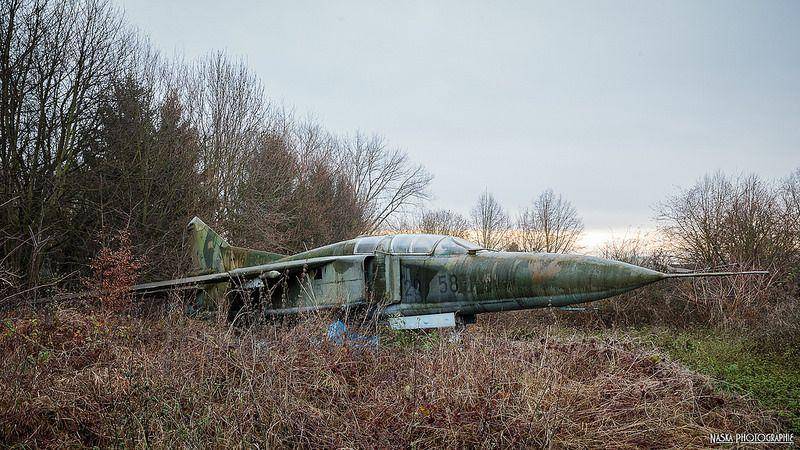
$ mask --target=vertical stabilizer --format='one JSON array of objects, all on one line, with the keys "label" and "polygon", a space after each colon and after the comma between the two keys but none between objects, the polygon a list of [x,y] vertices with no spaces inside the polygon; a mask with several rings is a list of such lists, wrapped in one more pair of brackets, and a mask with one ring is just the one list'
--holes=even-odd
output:
[{"label": "vertical stabilizer", "polygon": [[197,217],[195,217],[188,223],[189,240],[193,262],[195,268],[199,274],[206,274],[226,271],[225,262],[225,256],[230,246],[224,239]]},{"label": "vertical stabilizer", "polygon": [[193,262],[198,275],[205,274],[223,272],[238,268],[265,264],[279,260],[286,256],[281,254],[232,246],[223,238],[196,216],[188,223],[190,245]]}]

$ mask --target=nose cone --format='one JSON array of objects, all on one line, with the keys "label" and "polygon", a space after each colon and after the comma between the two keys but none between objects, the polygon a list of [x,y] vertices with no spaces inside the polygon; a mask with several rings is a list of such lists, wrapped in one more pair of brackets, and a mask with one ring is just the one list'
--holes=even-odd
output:
[{"label": "nose cone", "polygon": [[542,296],[563,298],[568,303],[597,299],[619,294],[654,282],[665,278],[662,273],[645,268],[617,261],[588,256],[539,253],[517,254],[506,254],[498,257],[516,259],[514,273],[516,295],[522,297],[538,297]]}]

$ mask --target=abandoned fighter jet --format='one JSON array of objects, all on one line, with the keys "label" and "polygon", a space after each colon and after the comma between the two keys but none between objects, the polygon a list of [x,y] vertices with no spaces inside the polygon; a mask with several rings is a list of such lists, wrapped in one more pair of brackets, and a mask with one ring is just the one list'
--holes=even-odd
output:
[{"label": "abandoned fighter jet", "polygon": [[138,285],[133,288],[135,293],[145,295],[176,289],[197,289],[199,307],[206,307],[215,296],[234,294],[233,308],[259,303],[264,315],[275,316],[332,308],[365,308],[389,321],[394,328],[423,328],[453,326],[457,323],[472,323],[477,313],[506,311],[547,307],[562,307],[611,297],[668,278],[728,275],[733,273],[691,273],[667,274],[630,264],[596,257],[562,254],[502,252],[486,249],[457,237],[427,234],[403,234],[361,237],[310,250],[290,256],[232,246],[197,217],[188,224],[194,262],[200,271],[192,277]]}]

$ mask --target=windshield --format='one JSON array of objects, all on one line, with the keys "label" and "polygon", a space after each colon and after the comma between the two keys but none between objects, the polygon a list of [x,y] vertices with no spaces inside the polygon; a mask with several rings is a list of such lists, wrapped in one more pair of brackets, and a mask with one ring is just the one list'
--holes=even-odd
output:
[{"label": "windshield", "polygon": [[391,239],[389,236],[368,236],[370,237],[365,237],[358,240],[355,246],[354,253],[357,254],[367,254],[374,253],[379,244],[381,244],[385,240]]},{"label": "windshield", "polygon": [[467,254],[469,250],[480,250],[483,248],[478,245],[457,237],[448,237],[444,239],[436,246],[435,255],[450,255]]},{"label": "windshield", "polygon": [[398,254],[433,254],[440,255],[465,254],[470,250],[482,250],[480,246],[460,238],[442,235],[424,234],[400,234],[392,236],[369,236],[358,239],[355,245],[354,254],[371,254],[375,252],[388,252]]},{"label": "windshield", "polygon": [[452,237],[452,238],[457,244],[466,248],[470,250],[477,250],[486,249],[484,248],[479,245],[463,239],[456,237]]},{"label": "windshield", "polygon": [[395,235],[391,243],[391,252],[400,254],[404,253],[409,254],[428,254],[432,253],[434,248],[439,241],[445,238],[444,236],[423,234],[403,234],[399,235]]}]

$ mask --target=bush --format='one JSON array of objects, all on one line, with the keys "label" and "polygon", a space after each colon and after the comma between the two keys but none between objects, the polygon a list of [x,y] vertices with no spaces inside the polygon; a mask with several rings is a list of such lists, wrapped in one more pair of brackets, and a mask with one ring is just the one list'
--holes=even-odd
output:
[{"label": "bush", "polygon": [[601,248],[601,256],[667,272],[686,270],[695,271],[728,271],[769,270],[766,276],[737,276],[666,281],[617,297],[595,303],[599,311],[595,318],[601,323],[621,326],[666,325],[681,328],[705,327],[757,337],[762,348],[782,352],[788,349],[800,349],[800,303],[797,275],[800,267],[800,236],[797,232],[799,223],[797,201],[800,183],[800,172],[796,172],[781,183],[770,183],[755,175],[730,177],[720,173],[704,177],[692,186],[670,197],[657,208],[660,227],[658,236],[638,236],[613,240]]},{"label": "bush", "polygon": [[131,290],[136,281],[138,272],[142,265],[141,261],[135,257],[133,251],[128,230],[120,230],[114,234],[110,245],[102,247],[96,256],[91,260],[89,265],[92,272],[92,277],[83,279],[83,283],[87,290],[97,293],[101,303],[105,309],[117,311],[129,308],[133,297]]}]

